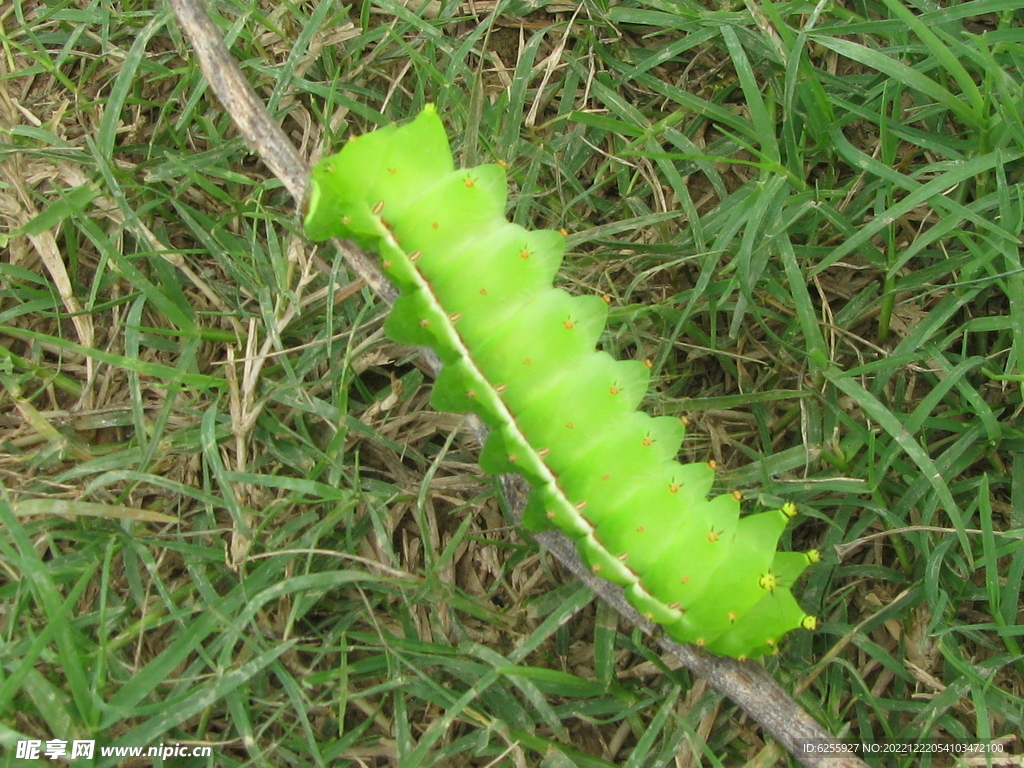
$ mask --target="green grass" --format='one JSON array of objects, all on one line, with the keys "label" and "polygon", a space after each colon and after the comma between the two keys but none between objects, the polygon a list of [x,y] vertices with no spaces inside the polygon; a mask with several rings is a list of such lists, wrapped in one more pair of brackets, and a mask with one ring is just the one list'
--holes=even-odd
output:
[{"label": "green grass", "polygon": [[[92,738],[105,745],[209,744],[213,758],[171,758],[173,766],[642,766],[786,762],[728,700],[663,660],[506,522],[492,480],[480,474],[458,417],[428,411],[429,383],[412,353],[382,338],[383,308],[332,252],[303,240],[292,201],[239,140],[162,3],[13,4],[6,17],[0,71],[0,195],[6,256],[0,265],[0,743],[3,765],[42,765],[14,758],[17,739]],[[508,162],[515,222],[570,231],[563,285],[613,298],[606,349],[652,361],[657,383],[646,406],[692,420],[686,458],[722,464],[723,488],[743,487],[751,509],[793,500],[803,513],[786,544],[827,553],[797,592],[821,618],[820,632],[794,634],[769,667],[836,734],[874,741],[946,736],[970,741],[1020,737],[1024,691],[1020,592],[1024,567],[1024,442],[1019,426],[1024,358],[1024,274],[1019,246],[1024,210],[1024,16],[1014,1],[711,2],[589,2],[576,12],[512,2],[480,17],[445,2],[434,16],[384,0],[374,5],[221,3],[212,8],[244,70],[307,157],[435,100],[465,164]]]}]

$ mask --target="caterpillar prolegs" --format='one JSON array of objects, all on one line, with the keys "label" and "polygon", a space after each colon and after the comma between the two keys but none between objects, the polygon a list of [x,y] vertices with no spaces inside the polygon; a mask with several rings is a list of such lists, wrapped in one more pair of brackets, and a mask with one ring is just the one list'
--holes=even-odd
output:
[{"label": "caterpillar prolegs", "polygon": [[564,255],[564,236],[551,230],[529,231],[505,219],[507,188],[504,168],[496,164],[456,170],[445,131],[432,105],[403,127],[392,125],[349,140],[341,152],[320,162],[313,170],[306,230],[311,239],[346,238],[380,254],[384,271],[401,291],[384,328],[396,342],[433,347],[444,364],[430,398],[437,410],[477,413],[491,430],[479,462],[488,473],[520,472],[534,487],[522,521],[531,530],[556,527],[575,540],[584,561],[599,575],[623,587],[633,605],[678,641],[699,644],[716,653],[750,658],[775,651],[780,638],[794,627],[816,627],[791,594],[790,586],[818,553],[776,552],[777,541],[795,509],[791,506],[741,517],[739,499],[730,493],[709,498],[715,471],[707,464],[681,464],[675,459],[685,432],[680,420],[637,411],[649,382],[649,370],[641,361],[616,360],[596,347],[606,322],[607,304],[598,296],[575,296],[551,285]]}]

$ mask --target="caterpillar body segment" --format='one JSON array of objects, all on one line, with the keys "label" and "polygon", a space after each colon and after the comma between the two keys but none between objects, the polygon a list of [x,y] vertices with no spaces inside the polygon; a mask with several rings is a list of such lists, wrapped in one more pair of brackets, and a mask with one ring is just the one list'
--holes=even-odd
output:
[{"label": "caterpillar body segment", "polygon": [[558,528],[573,539],[590,570],[621,586],[640,613],[661,624],[672,638],[740,658],[773,653],[787,631],[815,624],[794,599],[789,588],[817,553],[776,552],[778,540],[794,510],[787,508],[741,517],[739,499],[729,494],[709,498],[714,472],[708,464],[681,464],[675,460],[686,431],[680,419],[652,416],[637,410],[651,377],[644,362],[616,360],[596,348],[607,318],[607,303],[597,296],[573,296],[552,285],[564,253],[564,235],[549,230],[530,231],[505,219],[507,188],[504,168],[496,164],[455,170],[446,134],[432,105],[403,127],[389,126],[349,141],[341,152],[320,162],[313,171],[306,230],[311,239],[348,238],[380,254],[382,267],[401,292],[384,329],[397,342],[434,347],[444,364],[430,400],[437,410],[477,413],[491,430],[479,460],[488,473],[519,471],[534,486],[522,521],[528,529]]}]

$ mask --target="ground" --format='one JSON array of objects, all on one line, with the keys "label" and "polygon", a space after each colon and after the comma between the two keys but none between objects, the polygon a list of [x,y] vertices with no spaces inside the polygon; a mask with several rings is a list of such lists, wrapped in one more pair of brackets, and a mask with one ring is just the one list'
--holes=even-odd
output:
[{"label": "ground", "polygon": [[[0,517],[0,741],[9,766],[19,739],[94,739],[101,745],[212,744],[214,758],[173,758],[172,765],[622,766],[768,763],[788,760],[732,703],[655,652],[509,523],[493,480],[482,474],[460,417],[429,410],[429,378],[417,353],[383,337],[384,307],[329,248],[303,239],[295,204],[237,136],[164,4],[79,2],[6,6],[0,76],[2,259],[0,266]],[[403,5],[217,3],[211,9],[245,72],[305,157],[315,160],[351,136],[437,103],[463,166],[504,160],[511,182],[510,218],[529,227],[567,229],[570,247],[559,285],[611,300],[605,350],[651,362],[654,383],[644,408],[690,419],[683,460],[718,462],[721,490],[741,490],[750,511],[795,502],[800,512],[785,545],[826,554],[796,589],[803,605],[822,619],[817,633],[795,633],[767,666],[835,734],[876,741],[929,737],[1002,743],[1019,754],[1024,670],[1019,641],[1024,482],[1019,421],[1024,336],[1020,174],[1024,146],[1021,12],[1008,2],[658,3]],[[126,758],[97,758],[96,765],[150,765]]]}]

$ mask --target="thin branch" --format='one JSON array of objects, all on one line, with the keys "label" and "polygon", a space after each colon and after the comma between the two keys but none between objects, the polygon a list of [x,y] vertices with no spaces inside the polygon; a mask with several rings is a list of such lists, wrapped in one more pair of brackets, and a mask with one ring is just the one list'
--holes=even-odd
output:
[{"label": "thin branch", "polygon": [[[868,768],[853,756],[828,756],[805,752],[803,746],[807,741],[839,746],[839,742],[798,705],[760,664],[712,655],[692,645],[681,645],[666,638],[657,625],[643,619],[625,599],[620,588],[594,576],[581,562],[572,542],[560,532],[550,531],[536,535],[538,542],[625,618],[656,638],[656,642],[684,665],[736,702],[791,754],[808,768]],[[220,102],[234,120],[246,141],[301,205],[305,198],[309,168],[241,73],[217,30],[198,0],[169,0],[181,27],[191,41],[204,74]],[[372,257],[347,242],[334,241],[353,270],[390,305],[398,294],[383,276]],[[503,476],[502,481],[510,507],[517,522],[525,505],[528,487],[519,476]],[[441,364],[431,350],[423,350],[429,364],[436,373]],[[477,419],[471,428],[482,441],[486,430]]]}]

